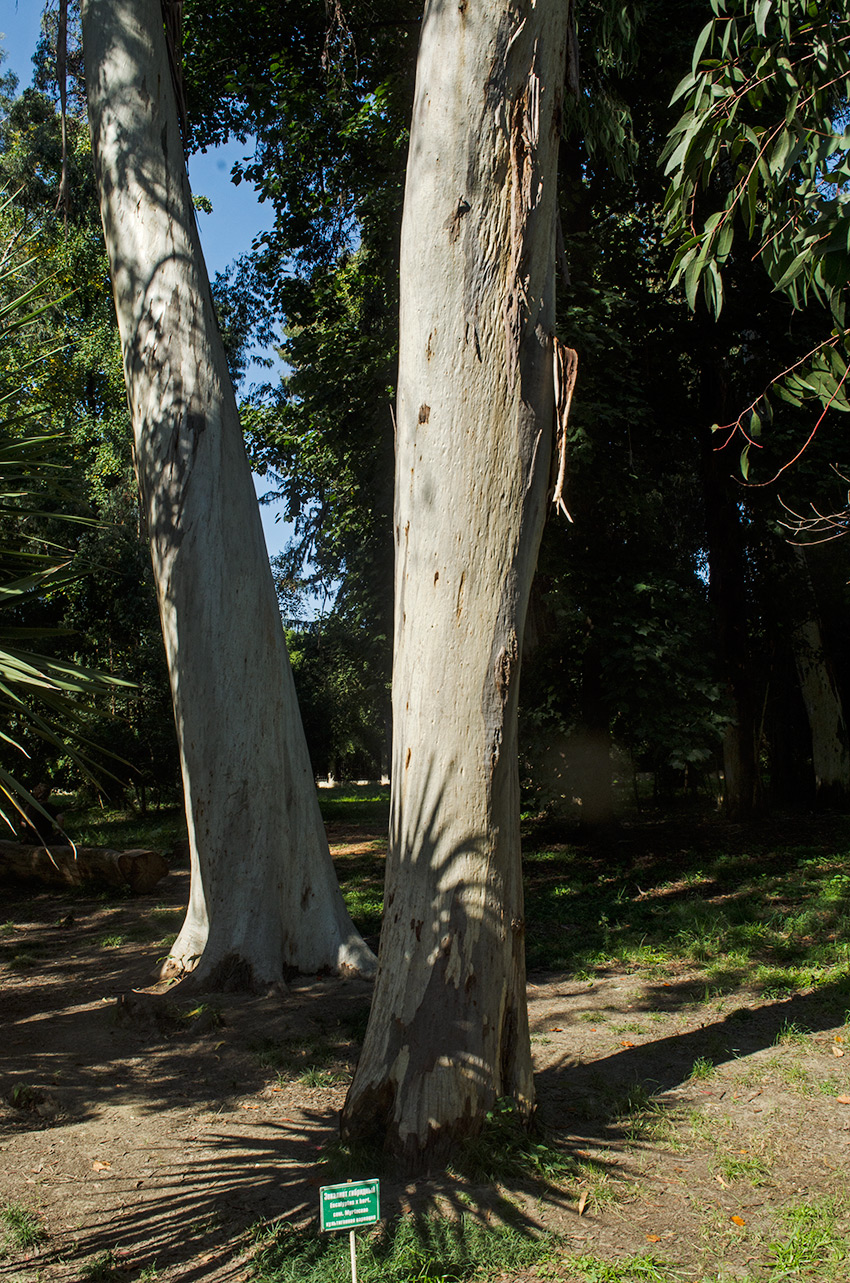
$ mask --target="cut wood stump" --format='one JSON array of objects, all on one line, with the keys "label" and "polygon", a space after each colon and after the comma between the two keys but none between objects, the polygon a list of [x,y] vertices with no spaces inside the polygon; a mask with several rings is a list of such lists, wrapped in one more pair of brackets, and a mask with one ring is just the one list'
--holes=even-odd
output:
[{"label": "cut wood stump", "polygon": [[89,883],[98,883],[116,887],[128,887],[136,894],[148,893],[168,872],[168,865],[160,852],[148,849],[136,849],[121,851],[101,847],[35,846],[0,840],[0,879],[31,880],[53,885],[78,886]]}]

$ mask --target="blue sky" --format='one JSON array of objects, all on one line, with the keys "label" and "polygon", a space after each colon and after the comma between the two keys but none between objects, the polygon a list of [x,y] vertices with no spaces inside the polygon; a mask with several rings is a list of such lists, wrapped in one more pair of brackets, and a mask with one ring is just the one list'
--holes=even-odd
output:
[{"label": "blue sky", "polygon": [[[190,162],[190,179],[194,193],[208,196],[213,206],[212,214],[199,214],[199,227],[209,274],[211,278],[248,249],[257,235],[271,226],[272,212],[258,203],[250,183],[244,182],[237,187],[229,181],[233,161],[246,154],[246,145],[234,143],[194,156]],[[31,59],[39,37],[42,6],[39,0],[0,0],[0,30],[3,34],[2,44],[7,54],[2,70],[12,70],[19,76],[19,90],[30,85],[32,73]],[[263,505],[261,511],[267,545],[272,555],[285,545],[287,528],[283,522],[275,523],[275,507]],[[254,479],[260,491],[266,488],[263,481]]]}]

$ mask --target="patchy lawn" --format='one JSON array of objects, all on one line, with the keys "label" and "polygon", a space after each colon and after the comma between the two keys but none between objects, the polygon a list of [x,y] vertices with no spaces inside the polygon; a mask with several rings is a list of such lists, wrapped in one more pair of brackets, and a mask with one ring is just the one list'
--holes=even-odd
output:
[{"label": "patchy lawn", "polygon": [[[0,1099],[0,1268],[19,1280],[268,1280],[333,1283],[350,1277],[347,1236],[317,1235],[318,1186],[361,1175],[381,1175],[384,1228],[358,1234],[360,1283],[376,1280],[550,1279],[570,1283],[805,1279],[842,1283],[850,1278],[850,1203],[850,826],[841,819],[755,829],[642,823],[598,845],[526,842],[530,1014],[539,1103],[539,1135],[519,1135],[506,1102],[448,1174],[411,1183],[338,1146],[335,1125],[366,1023],[371,987],[365,982],[302,977],[283,998],[210,995],[202,1002],[151,989],[153,969],[180,925],[189,876],[179,862],[154,894],[139,898],[4,890],[0,918],[0,996],[4,1045]],[[379,931],[385,798],[363,793],[352,816],[336,798],[322,799],[337,864],[352,912],[373,944]],[[157,845],[133,820],[106,816],[87,832],[87,841]],[[164,846],[178,836],[179,819],[152,818]]]}]

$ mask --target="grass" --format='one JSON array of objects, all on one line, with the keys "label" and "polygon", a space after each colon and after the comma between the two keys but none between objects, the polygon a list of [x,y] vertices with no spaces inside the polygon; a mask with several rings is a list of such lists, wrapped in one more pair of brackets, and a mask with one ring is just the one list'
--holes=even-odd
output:
[{"label": "grass", "polygon": [[203,1002],[186,1009],[181,1009],[175,1005],[166,1009],[176,1023],[184,1027],[190,1027],[200,1021],[208,1028],[220,1028],[224,1023],[224,1019],[221,1009],[213,1004]]},{"label": "grass", "polygon": [[309,1037],[302,1037],[282,1042],[265,1040],[252,1046],[250,1050],[261,1068],[274,1071],[279,1085],[297,1081],[304,1086],[325,1088],[335,1086],[348,1080],[347,1054],[351,1046],[341,1026],[336,1040],[325,1033],[319,1032]]},{"label": "grass", "polygon": [[[638,1199],[654,1149],[701,1151],[703,1170],[739,1192],[777,1182],[768,1197],[779,1201],[784,1179],[782,1146],[762,1149],[715,1108],[688,1112],[653,1082],[642,1058],[655,1040],[678,1035],[677,1015],[714,1003],[708,1026],[690,1041],[682,1072],[694,1083],[714,1077],[725,1086],[723,1062],[775,1043],[775,1055],[737,1064],[733,1082],[782,1083],[812,1099],[844,1093],[839,1073],[850,1061],[832,1058],[821,1037],[820,1009],[833,1013],[836,1027],[850,1020],[850,821],[836,818],[821,846],[777,845],[753,831],[716,830],[733,850],[722,850],[710,827],[664,846],[648,828],[632,838],[632,852],[569,843],[538,851],[528,842],[525,861],[528,964],[592,983],[609,968],[647,976],[653,1010],[584,1010],[575,1018],[615,1039],[641,1033],[640,1046],[621,1062],[644,1079],[622,1072],[572,1103],[568,1113],[592,1120],[620,1156],[619,1168],[604,1149],[572,1152],[551,1135],[524,1131],[509,1100],[492,1111],[480,1136],[466,1143],[448,1178],[460,1216],[438,1218],[410,1213],[396,1224],[357,1236],[362,1278],[455,1282],[529,1270],[559,1283],[634,1283],[696,1277],[662,1261],[656,1250],[618,1260],[564,1254],[557,1236],[525,1233],[509,1215],[488,1220],[477,1186],[488,1185],[486,1207],[494,1209],[494,1185],[557,1197],[574,1211],[581,1196],[593,1216],[613,1199]],[[831,1283],[846,1276],[846,1209],[835,1200],[803,1204],[747,1228],[748,1249],[759,1255],[744,1283],[778,1279],[815,1278]],[[344,1020],[330,1025],[315,1016],[309,1036],[259,1043],[252,1048],[257,1065],[282,1081],[323,1089],[343,1083],[368,1019],[367,999]],[[256,1239],[253,1265],[258,1283],[333,1283],[350,1278],[347,1238],[274,1226]],[[363,849],[335,858],[348,907],[361,931],[373,939],[380,929],[384,864],[381,852]],[[108,845],[169,846],[180,833],[180,813],[155,812],[145,821],[119,813],[98,815],[87,838]],[[326,819],[380,833],[386,826],[387,789],[354,787],[320,791]],[[338,1145],[325,1149],[322,1183],[376,1174],[375,1156]],[[40,959],[19,944],[14,923],[4,924],[2,946],[7,966],[35,966]],[[711,1235],[702,1269],[717,1258],[718,1237],[732,1227],[708,1202],[701,1223]],[[764,1006],[741,987],[755,988],[766,1001],[806,994],[815,1004],[780,1006],[763,1040]],[[178,926],[182,913],[162,904],[146,912],[152,938]],[[117,1278],[117,1263],[107,1252],[84,1267],[79,1277],[98,1283]],[[217,1018],[204,1005],[174,1012],[175,1025]],[[103,949],[145,937],[130,923],[126,935],[94,936]],[[541,1062],[550,1040],[548,1028],[536,1036]],[[100,931],[124,931],[124,913]],[[25,1086],[18,1107],[33,1108]],[[717,1266],[701,1283],[724,1277]],[[822,1071],[812,1067],[823,1053]]]},{"label": "grass", "polygon": [[766,1157],[751,1153],[725,1154],[715,1165],[715,1169],[729,1185],[736,1181],[745,1181],[755,1188],[769,1184],[771,1180],[770,1164]]},{"label": "grass", "polygon": [[11,1251],[26,1251],[40,1244],[46,1236],[42,1222],[36,1213],[17,1202],[9,1202],[0,1208],[0,1224],[3,1234],[2,1246],[4,1255]]},{"label": "grass", "polygon": [[804,1029],[794,1022],[784,1020],[774,1040],[774,1045],[781,1046],[802,1046],[808,1044],[810,1037],[810,1031]]},{"label": "grass", "polygon": [[[637,1255],[615,1262],[606,1262],[590,1255],[563,1257],[555,1276],[562,1280],[569,1277],[577,1283],[642,1283],[647,1280],[668,1283],[676,1276],[653,1255]],[[569,1267],[570,1277],[562,1272],[565,1267]]]},{"label": "grass", "polygon": [[310,1066],[300,1074],[297,1081],[303,1086],[315,1088],[330,1088],[340,1085],[348,1080],[348,1075],[315,1066]]},{"label": "grass", "polygon": [[389,785],[370,784],[366,785],[341,785],[331,789],[319,788],[318,793],[321,813],[325,822],[340,822],[372,829],[382,834],[387,831],[389,819]]},{"label": "grass", "polygon": [[43,964],[45,960],[43,956],[32,952],[28,950],[22,950],[13,954],[8,960],[6,964],[9,970],[16,971],[27,970]]},{"label": "grass", "polygon": [[144,816],[125,809],[95,808],[69,811],[65,826],[80,845],[106,846],[116,849],[130,849],[136,847],[170,850],[180,840],[186,837],[185,816],[181,805],[166,805],[159,807],[150,807]]},{"label": "grass", "polygon": [[746,845],[731,854],[679,848],[669,854],[639,849],[640,871],[575,844],[551,850],[525,849],[528,969],[563,970],[590,976],[611,966],[641,969],[651,975],[688,964],[700,967],[718,998],[747,981],[771,999],[809,988],[850,988],[850,878],[846,871],[846,852],[850,843],[850,828],[844,819],[836,821],[835,842],[816,849],[799,846],[778,847],[751,835],[735,839]]},{"label": "grass", "polygon": [[89,1283],[109,1283],[115,1276],[118,1269],[118,1261],[113,1251],[105,1251],[81,1267],[79,1272],[80,1278]]},{"label": "grass", "polygon": [[836,1278],[827,1270],[834,1270],[835,1266],[848,1260],[847,1225],[840,1225],[840,1219],[846,1215],[846,1205],[836,1197],[812,1203],[802,1204],[785,1210],[779,1217],[787,1236],[769,1244],[768,1249],[771,1258],[772,1278],[777,1279],[793,1277],[809,1277],[809,1271],[817,1267],[824,1269],[823,1278]]},{"label": "grass", "polygon": [[462,1145],[449,1170],[458,1176],[476,1183],[531,1182],[546,1188],[560,1188],[577,1174],[575,1161],[541,1132],[529,1131],[523,1124],[512,1100],[506,1098],[499,1101],[494,1109],[488,1112],[482,1131]]},{"label": "grass", "polygon": [[[555,1235],[535,1235],[509,1227],[484,1224],[473,1216],[465,1214],[455,1219],[422,1216],[405,1218],[381,1229],[357,1236],[358,1276],[387,1283],[463,1283],[469,1279],[484,1280],[506,1272],[530,1268],[550,1257],[559,1243]],[[315,1230],[289,1230],[277,1227],[259,1234],[254,1259],[254,1277],[258,1283],[348,1283],[351,1277],[348,1234],[317,1234]]]},{"label": "grass", "polygon": [[[776,1217],[777,1236],[766,1244],[769,1260],[765,1262],[769,1275],[757,1267],[753,1274],[739,1269],[732,1275],[722,1268],[700,1277],[699,1283],[724,1283],[734,1277],[737,1283],[762,1283],[767,1276],[776,1283],[781,1280],[804,1279],[817,1280],[821,1283],[837,1283],[847,1277],[845,1271],[837,1272],[850,1258],[848,1246],[845,1203],[836,1198],[795,1205],[781,1212]],[[613,1261],[605,1261],[593,1255],[570,1255],[561,1257],[552,1266],[546,1265],[538,1273],[545,1278],[572,1283],[641,1283],[645,1280],[672,1283],[676,1280],[695,1277],[690,1271],[684,1272],[651,1253]],[[716,1257],[716,1246],[712,1253]]]}]

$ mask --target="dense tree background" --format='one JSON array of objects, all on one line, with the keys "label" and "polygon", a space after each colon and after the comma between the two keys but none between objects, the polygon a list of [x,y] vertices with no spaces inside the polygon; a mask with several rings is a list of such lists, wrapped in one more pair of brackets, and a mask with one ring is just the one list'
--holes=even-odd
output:
[{"label": "dense tree background", "polygon": [[[570,423],[566,501],[572,522],[553,514],[544,537],[524,656],[521,739],[527,805],[532,812],[606,826],[624,799],[724,798],[729,815],[745,817],[766,804],[845,803],[849,784],[818,793],[811,722],[800,687],[801,664],[820,665],[840,697],[848,691],[848,550],[841,540],[792,552],[794,514],[840,513],[846,504],[848,453],[840,400],[835,398],[804,455],[767,485],[807,440],[822,410],[824,383],[758,402],[777,374],[819,343],[835,322],[836,299],[800,260],[796,293],[775,288],[790,265],[777,259],[768,273],[747,238],[746,218],[772,235],[767,178],[739,229],[688,275],[664,170],[667,139],[683,108],[670,99],[691,70],[695,44],[713,15],[704,0],[650,1],[627,10],[606,0],[575,0],[578,61],[571,65],[561,155],[560,337],[579,353],[579,378]],[[216,284],[221,326],[236,377],[255,342],[278,343],[286,370],[280,382],[244,392],[243,419],[253,463],[283,500],[294,536],[274,568],[315,772],[356,778],[386,770],[390,738],[393,430],[399,224],[420,4],[359,0],[343,5],[185,0],[183,56],[190,150],[240,137],[255,151],[233,180],[252,183],[274,212],[273,229]],[[138,683],[116,701],[119,746],[136,792],[173,785],[177,773],[158,627],[137,508],[118,350],[79,97],[79,58],[70,57],[72,211],[66,224],[56,211],[61,148],[47,23],[35,89],[4,97],[0,165],[58,278],[75,289],[56,317],[57,365],[44,382],[51,423],[67,433],[66,459],[80,510],[100,520],[74,537],[74,556],[89,571],[36,609],[65,628],[64,650]],[[834,183],[795,214],[797,242],[809,245],[806,219],[831,218],[829,237],[847,224],[840,189],[844,160],[820,156]],[[757,30],[741,3],[733,63],[783,35]],[[717,164],[704,181],[701,218],[727,203],[726,172]],[[715,259],[723,273],[723,308],[695,293]],[[772,175],[792,184],[809,173],[801,151]],[[741,107],[746,128],[757,131],[764,104],[751,98]],[[728,430],[741,416],[753,445]]]},{"label": "dense tree background", "polygon": [[[72,50],[68,127],[68,164],[71,198],[67,217],[57,209],[62,157],[52,46],[53,25],[49,14],[36,59],[35,87],[16,97],[14,81],[8,80],[0,112],[0,184],[14,196],[8,222],[14,235],[31,246],[31,271],[44,282],[47,297],[58,301],[40,316],[40,359],[32,363],[33,333],[16,351],[21,401],[30,408],[19,430],[54,437],[54,465],[62,479],[62,494],[54,502],[81,522],[51,522],[47,516],[32,534],[47,548],[60,548],[68,569],[59,582],[30,597],[20,606],[20,628],[39,630],[41,647],[58,659],[68,659],[132,684],[112,690],[107,699],[87,701],[77,710],[82,732],[90,743],[96,780],[106,795],[135,797],[143,807],[151,791],[173,795],[179,783],[172,717],[150,563],[140,523],[119,344],[93,177],[84,103],[79,92],[79,58]],[[24,771],[30,787],[46,776],[55,784],[77,788],[82,780],[73,759],[30,730],[24,737],[30,759]],[[11,769],[14,754],[2,763]]]}]

